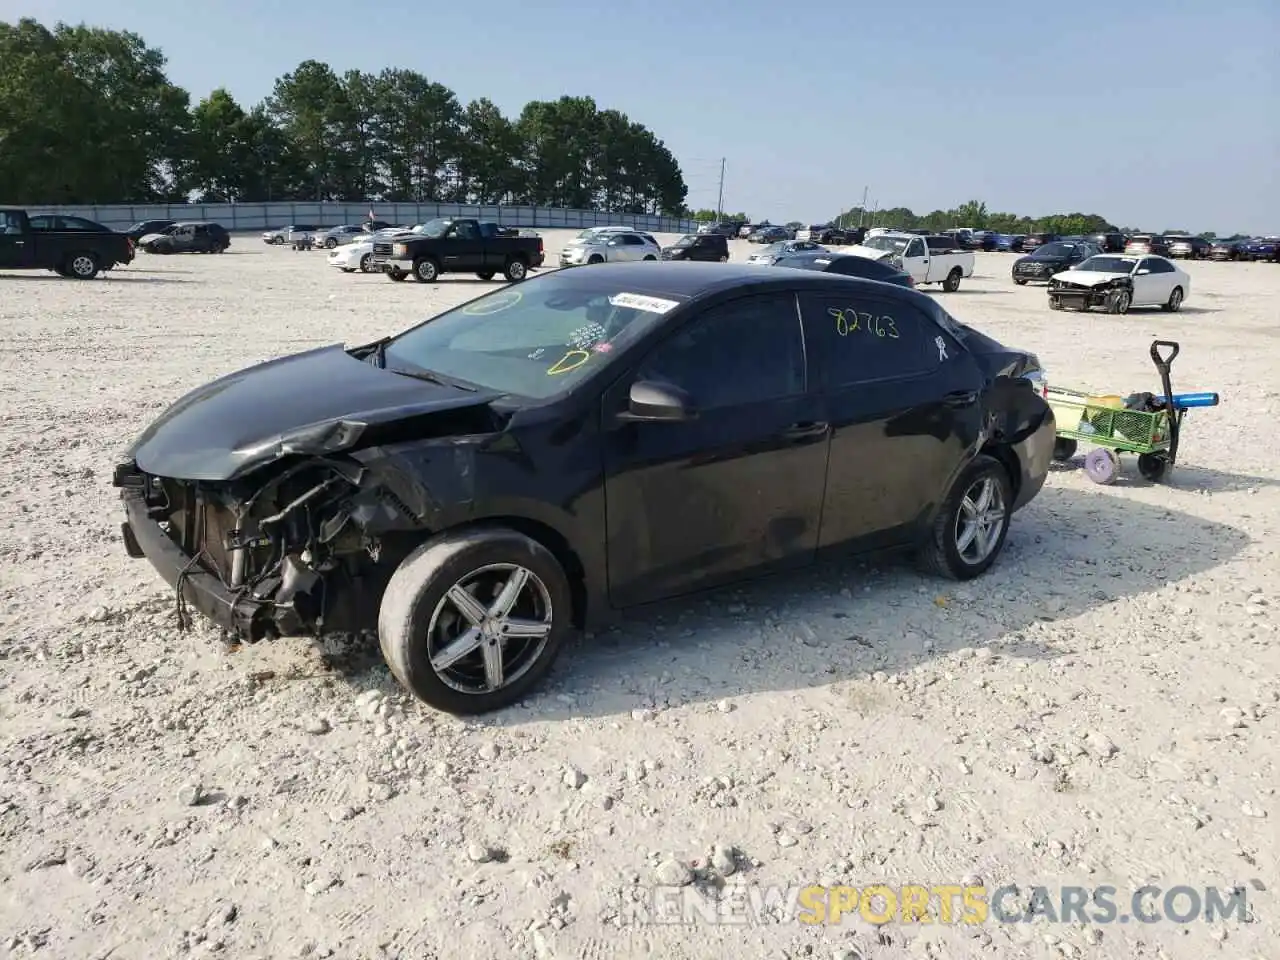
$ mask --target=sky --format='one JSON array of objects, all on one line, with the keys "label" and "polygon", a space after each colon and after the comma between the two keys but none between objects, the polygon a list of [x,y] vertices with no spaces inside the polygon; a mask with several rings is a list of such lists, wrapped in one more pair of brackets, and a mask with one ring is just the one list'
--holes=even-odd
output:
[{"label": "sky", "polygon": [[1280,0],[1044,3],[1037,0],[921,0],[900,4],[823,0],[703,0],[584,4],[578,0],[486,0],[477,4],[430,0],[111,0],[0,0],[0,21],[24,17],[133,30],[169,57],[168,76],[198,99],[223,85],[246,107],[269,95],[275,79],[311,57],[336,69],[412,68],[453,89],[462,101],[488,96],[512,117],[530,100],[585,94],[649,127],[677,157],[689,188],[689,206],[715,208],[724,158],[724,208],[777,222],[826,220],[868,197],[868,206],[907,206],[918,214],[979,199],[990,209],[1034,216],[1067,212],[1099,213],[1121,227],[1277,234],[1280,225]]}]

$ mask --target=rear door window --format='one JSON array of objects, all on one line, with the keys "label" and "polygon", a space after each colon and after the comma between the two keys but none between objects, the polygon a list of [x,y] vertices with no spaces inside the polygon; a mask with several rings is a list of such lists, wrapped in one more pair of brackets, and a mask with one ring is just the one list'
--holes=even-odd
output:
[{"label": "rear door window", "polygon": [[837,389],[854,384],[925,375],[935,370],[955,353],[955,346],[923,313],[906,301],[856,288],[847,292],[802,293],[799,297],[808,354],[819,365],[818,376],[826,389]]}]

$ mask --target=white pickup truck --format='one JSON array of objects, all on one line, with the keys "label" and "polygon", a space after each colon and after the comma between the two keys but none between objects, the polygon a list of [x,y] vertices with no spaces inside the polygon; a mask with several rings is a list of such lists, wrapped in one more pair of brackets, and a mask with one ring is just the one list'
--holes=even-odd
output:
[{"label": "white pickup truck", "polygon": [[973,252],[961,249],[952,238],[947,236],[926,236],[902,233],[884,233],[874,236],[869,236],[859,245],[843,248],[839,252],[862,256],[869,259],[886,261],[911,275],[915,284],[940,283],[945,291],[951,292],[957,290],[962,278],[973,276],[975,259]]}]

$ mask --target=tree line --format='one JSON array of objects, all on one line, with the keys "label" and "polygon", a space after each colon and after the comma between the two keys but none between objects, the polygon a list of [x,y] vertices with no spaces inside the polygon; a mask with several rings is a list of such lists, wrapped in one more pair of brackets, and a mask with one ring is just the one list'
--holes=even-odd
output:
[{"label": "tree line", "polygon": [[[1128,235],[1145,232],[1137,227],[1117,227],[1108,219],[1096,214],[1073,213],[1048,215],[1036,218],[1007,213],[990,213],[983,202],[974,200],[949,210],[937,210],[921,216],[906,207],[866,210],[858,206],[840,212],[828,220],[843,227],[870,226],[889,226],[906,230],[917,229],[939,231],[955,227],[966,227],[1008,234],[1052,233],[1064,236],[1074,236],[1116,231]],[[714,221],[718,219],[748,223],[758,222],[743,212],[718,214],[715,210],[701,209],[688,213],[696,221]],[[1200,236],[1212,240],[1217,236],[1213,231],[1197,232],[1170,228],[1158,232],[1164,234]],[[805,225],[798,221],[789,221],[785,226],[798,228]]]},{"label": "tree line", "polygon": [[[1075,212],[1032,217],[1010,213],[989,212],[985,203],[973,199],[949,210],[936,210],[921,216],[904,207],[881,209],[868,211],[856,206],[837,215],[831,219],[843,226],[891,226],[903,229],[924,229],[936,231],[957,227],[988,230],[998,233],[1010,234],[1051,233],[1063,236],[1075,236],[1114,232],[1130,235],[1149,231],[1133,226],[1118,226],[1101,215]],[[1213,239],[1217,236],[1211,231],[1198,233],[1170,228],[1158,232],[1164,234],[1190,235]]]},{"label": "tree line", "polygon": [[584,96],[531,102],[513,119],[484,97],[463,105],[449,88],[409,69],[389,68],[375,74],[352,69],[338,75],[328,64],[309,59],[278,79],[269,97],[247,108],[221,88],[192,106],[190,94],[167,79],[165,56],[135,33],[59,23],[51,30],[31,18],[0,24],[0,182],[5,200],[35,205],[170,202],[354,201],[511,203],[640,213],[683,214],[687,189],[679,164],[664,143],[643,125]]}]

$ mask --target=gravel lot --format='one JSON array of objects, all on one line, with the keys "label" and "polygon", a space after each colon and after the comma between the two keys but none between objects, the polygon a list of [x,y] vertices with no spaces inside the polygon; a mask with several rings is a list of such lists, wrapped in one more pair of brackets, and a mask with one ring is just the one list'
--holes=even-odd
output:
[{"label": "gravel lot", "polygon": [[[1056,382],[1115,393],[1159,388],[1146,351],[1154,336],[1182,341],[1174,389],[1221,391],[1224,405],[1188,415],[1180,466],[1168,485],[1145,485],[1128,459],[1125,482],[1097,488],[1076,464],[1056,468],[1041,496],[1015,519],[1004,556],[989,576],[959,589],[896,564],[832,567],[663,606],[567,650],[543,694],[501,715],[463,723],[404,699],[370,649],[294,639],[226,653],[208,627],[178,634],[171,595],[146,563],[125,557],[110,474],[114,456],[164,405],[203,381],[263,359],[331,342],[372,340],[491,287],[466,276],[428,287],[328,269],[323,253],[294,253],[239,236],[226,256],[148,257],[106,279],[82,284],[39,273],[0,275],[0,449],[0,945],[16,957],[444,958],[1143,957],[1273,958],[1280,935],[1273,890],[1280,872],[1277,781],[1280,657],[1275,642],[1280,587],[1280,267],[1193,262],[1194,289],[1182,314],[1081,315],[1049,312],[1043,288],[1012,285],[1009,255],[978,254],[978,275],[944,300],[955,316],[1040,355]],[[985,883],[1115,885],[1122,911],[1139,886],[1246,887],[1254,923],[888,925],[879,934],[855,915],[843,927],[636,925],[624,904],[637,884],[683,882],[695,860],[698,880],[733,869],[728,885]],[[568,234],[546,233],[550,261]]]}]

